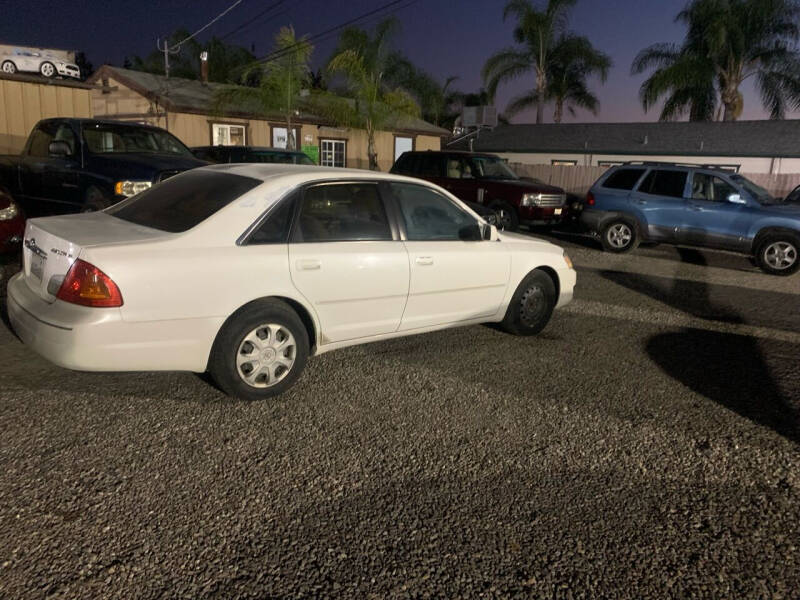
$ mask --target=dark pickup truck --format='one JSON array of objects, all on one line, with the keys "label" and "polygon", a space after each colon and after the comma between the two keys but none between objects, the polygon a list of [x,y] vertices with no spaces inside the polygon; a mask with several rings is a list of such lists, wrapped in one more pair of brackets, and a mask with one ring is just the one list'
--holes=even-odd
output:
[{"label": "dark pickup truck", "polygon": [[141,191],[175,174],[207,163],[196,158],[186,146],[165,130],[147,125],[85,119],[54,118],[40,121],[33,129],[20,156],[0,156],[0,190],[22,205],[29,216],[100,210]]}]

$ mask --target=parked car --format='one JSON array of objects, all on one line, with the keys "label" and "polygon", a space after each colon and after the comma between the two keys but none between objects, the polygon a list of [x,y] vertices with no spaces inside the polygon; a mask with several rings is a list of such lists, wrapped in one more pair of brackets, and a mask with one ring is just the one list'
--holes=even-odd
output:
[{"label": "parked car", "polygon": [[254,400],[282,393],[296,381],[309,356],[356,344],[471,324],[498,322],[510,333],[532,336],[546,326],[553,310],[571,301],[576,275],[564,250],[548,242],[497,230],[485,223],[448,192],[423,181],[368,171],[281,165],[221,165],[197,169],[174,177],[103,212],[28,220],[23,251],[23,270],[8,283],[8,315],[17,335],[34,350],[59,366],[88,371],[208,370],[222,389],[235,396]]},{"label": "parked car", "polygon": [[277,148],[246,146],[201,146],[191,148],[194,155],[199,159],[213,163],[272,163],[295,164],[314,165],[315,163],[303,152]]},{"label": "parked car", "polygon": [[20,49],[14,51],[10,54],[0,56],[0,68],[4,73],[13,74],[19,72],[37,72],[46,77],[51,78],[57,75],[79,79],[81,76],[80,69],[77,65],[54,55]]},{"label": "parked car", "polygon": [[517,176],[500,157],[494,155],[451,151],[413,151],[403,153],[393,165],[391,172],[427,180],[443,187],[462,200],[474,202],[488,207],[498,214],[498,226],[510,231],[516,231],[521,225],[559,224],[567,211],[565,190],[531,179],[523,179]]},{"label": "parked car", "polygon": [[764,189],[740,175],[723,169],[705,166],[687,166],[670,163],[628,163],[610,168],[589,190],[581,220],[588,228],[599,235],[604,248],[612,252],[626,252],[635,248],[641,240],[731,250],[752,255],[761,269],[770,274],[787,275],[799,270],[798,252],[800,248],[800,206],[788,204],[774,198]]},{"label": "parked car", "polygon": [[0,190],[0,255],[18,250],[23,238],[25,223],[25,216],[23,211],[13,200],[8,194]]},{"label": "parked car", "polygon": [[192,152],[174,136],[162,129],[146,125],[84,119],[55,118],[41,121],[34,127],[20,156],[0,156],[0,188],[21,204],[30,216],[69,212],[100,210],[150,187],[154,184],[185,170],[208,164],[192,156]]}]

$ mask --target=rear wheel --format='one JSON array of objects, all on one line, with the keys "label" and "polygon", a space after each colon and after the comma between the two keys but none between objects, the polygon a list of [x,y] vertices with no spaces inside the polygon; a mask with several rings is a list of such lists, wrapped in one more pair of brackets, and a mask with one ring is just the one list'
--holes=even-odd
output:
[{"label": "rear wheel", "polygon": [[2,70],[4,73],[13,74],[17,72],[16,64],[9,60],[7,60],[2,62]]},{"label": "rear wheel", "polygon": [[800,268],[800,236],[790,233],[767,234],[759,243],[755,255],[756,262],[763,271],[770,274],[786,276],[793,274]]},{"label": "rear wheel", "polygon": [[40,72],[44,77],[51,78],[55,76],[56,72],[56,68],[52,63],[48,62],[43,62],[40,66]]},{"label": "rear wheel", "polygon": [[501,325],[508,332],[517,335],[528,336],[537,334],[546,326],[551,317],[557,301],[556,289],[553,281],[547,273],[537,269],[528,274],[518,287],[513,296]]},{"label": "rear wheel", "polygon": [[218,335],[213,347],[208,366],[209,372],[219,387],[229,395],[247,400],[260,400],[278,395],[289,389],[297,380],[305,366],[309,353],[308,334],[300,318],[294,310],[282,301],[269,299],[251,303],[239,311],[228,320]]},{"label": "rear wheel", "polygon": [[619,219],[614,219],[602,227],[600,238],[602,245],[606,251],[617,253],[623,253],[628,252],[638,247],[639,241],[636,227],[631,223],[625,220]]},{"label": "rear wheel", "polygon": [[494,201],[488,207],[495,212],[498,230],[499,229],[515,232],[519,229],[519,221],[518,216],[514,208],[506,202],[498,201]]}]

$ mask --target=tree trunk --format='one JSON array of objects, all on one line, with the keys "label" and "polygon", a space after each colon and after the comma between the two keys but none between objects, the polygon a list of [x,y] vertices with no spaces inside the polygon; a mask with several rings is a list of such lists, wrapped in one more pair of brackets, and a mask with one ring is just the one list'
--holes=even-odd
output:
[{"label": "tree trunk", "polygon": [[375,171],[379,171],[378,163],[378,159],[377,154],[375,148],[374,136],[374,132],[371,128],[368,132],[368,151],[369,169]]},{"label": "tree trunk", "polygon": [[537,110],[536,123],[539,124],[543,123],[544,119],[545,92],[546,84],[546,75],[543,70],[537,70]]},{"label": "tree trunk", "polygon": [[296,142],[293,135],[291,114],[287,112],[286,117],[287,134],[286,149],[289,150],[296,150]]},{"label": "tree trunk", "polygon": [[563,115],[563,100],[557,98],[556,105],[554,115],[554,123],[561,123]]},{"label": "tree trunk", "polygon": [[727,122],[732,121],[736,121],[741,114],[743,106],[743,98],[737,86],[732,84],[725,87],[722,92],[721,98],[724,108],[723,120]]}]

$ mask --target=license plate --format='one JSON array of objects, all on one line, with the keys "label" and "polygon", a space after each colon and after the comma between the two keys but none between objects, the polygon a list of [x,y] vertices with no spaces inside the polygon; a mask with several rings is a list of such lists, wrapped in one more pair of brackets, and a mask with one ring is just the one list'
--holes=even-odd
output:
[{"label": "license plate", "polygon": [[561,215],[562,213],[562,208],[558,208],[554,209],[554,215]]},{"label": "license plate", "polygon": [[44,258],[35,254],[31,256],[31,269],[30,267],[31,274],[40,280],[42,280],[43,277],[45,258]]}]

